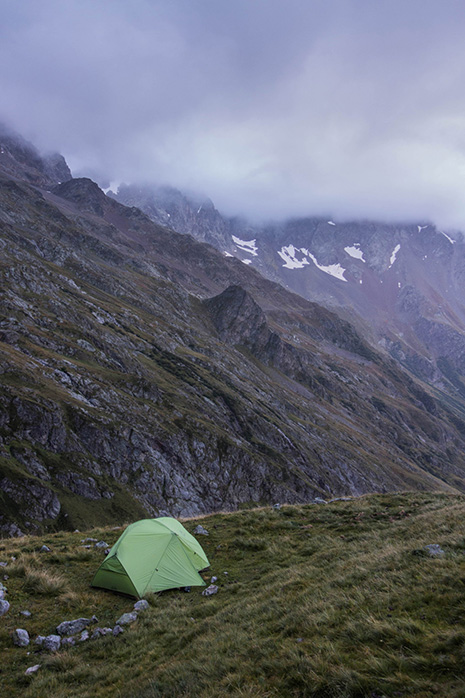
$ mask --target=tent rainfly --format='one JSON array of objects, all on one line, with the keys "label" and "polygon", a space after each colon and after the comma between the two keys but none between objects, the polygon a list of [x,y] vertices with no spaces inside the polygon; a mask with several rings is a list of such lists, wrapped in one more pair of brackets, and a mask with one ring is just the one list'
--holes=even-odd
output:
[{"label": "tent rainfly", "polygon": [[139,598],[148,592],[155,592],[178,587],[206,585],[198,572],[210,564],[199,542],[176,520],[170,517],[162,517],[155,519],[144,519],[129,525],[114,545],[94,576],[91,586],[103,588],[130,595]]}]

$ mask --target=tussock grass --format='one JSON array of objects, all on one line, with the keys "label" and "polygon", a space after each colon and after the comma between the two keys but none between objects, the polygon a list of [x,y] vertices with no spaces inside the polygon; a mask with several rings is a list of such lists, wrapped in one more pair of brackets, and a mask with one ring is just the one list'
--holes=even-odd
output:
[{"label": "tussock grass", "polygon": [[[264,698],[388,698],[444,696],[462,698],[465,665],[465,497],[428,494],[375,495],[329,505],[284,506],[279,512],[269,508],[211,515],[200,520],[211,534],[199,539],[211,561],[211,568],[203,575],[207,583],[212,575],[218,576],[219,594],[205,599],[197,587],[189,594],[176,590],[149,596],[150,609],[118,639],[111,636],[75,646],[52,656],[31,647],[31,655],[13,646],[9,634],[18,624],[17,609],[28,606],[33,616],[19,622],[33,635],[51,633],[62,620],[97,614],[100,626],[112,625],[121,613],[132,609],[132,600],[88,587],[103,554],[96,550],[78,550],[82,534],[58,533],[43,539],[53,552],[34,556],[38,539],[1,541],[0,559],[18,558],[5,569],[16,571],[7,582],[11,609],[0,624],[1,684],[4,695],[25,698],[127,698],[219,698],[224,696]],[[422,553],[428,543],[439,543],[447,554],[438,560]],[[113,543],[121,532],[101,529],[88,534]],[[52,597],[40,593],[40,578],[48,589],[61,577]],[[41,662],[38,674],[24,678],[25,667]],[[198,517],[184,524],[192,532],[198,522]]]},{"label": "tussock grass", "polygon": [[69,581],[61,574],[53,573],[43,569],[39,569],[27,568],[24,577],[24,588],[28,593],[40,596],[56,596],[65,592],[70,593]]}]

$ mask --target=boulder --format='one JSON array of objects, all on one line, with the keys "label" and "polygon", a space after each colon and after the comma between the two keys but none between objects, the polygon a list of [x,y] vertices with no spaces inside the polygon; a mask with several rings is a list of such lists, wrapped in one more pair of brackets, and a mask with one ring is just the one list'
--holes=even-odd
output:
[{"label": "boulder", "polygon": [[55,652],[59,650],[61,645],[61,637],[58,635],[52,634],[44,638],[41,646],[45,649],[51,652]]},{"label": "boulder", "polygon": [[129,613],[124,613],[116,622],[116,624],[121,626],[129,624],[137,620],[137,613],[135,612],[131,612]]},{"label": "boulder", "polygon": [[124,630],[124,629],[118,624],[114,627],[112,632],[113,636],[117,636],[125,631]]},{"label": "boulder", "polygon": [[199,535],[209,535],[209,533],[203,526],[199,524],[195,529],[194,532],[194,534]]},{"label": "boulder", "polygon": [[14,630],[12,636],[13,642],[16,646],[21,647],[25,647],[29,645],[30,639],[27,630],[18,628]]},{"label": "boulder", "polygon": [[10,606],[9,602],[4,599],[0,599],[0,617],[6,614],[8,611],[10,607]]},{"label": "boulder", "polygon": [[80,632],[90,624],[91,619],[81,617],[81,618],[69,621],[64,621],[57,626],[56,629],[57,633],[61,636],[69,636]]},{"label": "boulder", "polygon": [[147,600],[143,599],[141,599],[134,604],[134,610],[139,612],[142,611],[149,609],[149,604]]},{"label": "boulder", "polygon": [[96,639],[100,637],[110,634],[114,633],[113,632],[112,628],[104,627],[106,628],[96,627],[91,636],[91,639]]},{"label": "boulder", "polygon": [[76,643],[76,641],[74,637],[65,637],[61,639],[61,645],[62,649],[64,647],[74,646]]}]

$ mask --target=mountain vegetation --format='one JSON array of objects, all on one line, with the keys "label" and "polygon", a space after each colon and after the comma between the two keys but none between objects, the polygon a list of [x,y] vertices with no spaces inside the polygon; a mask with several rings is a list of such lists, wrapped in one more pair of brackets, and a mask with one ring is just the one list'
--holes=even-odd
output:
[{"label": "mountain vegetation", "polygon": [[[133,599],[89,587],[104,552],[85,538],[114,543],[123,529],[101,528],[86,532],[63,532],[3,540],[0,544],[0,561],[6,563],[8,611],[0,621],[0,685],[3,696],[29,698],[120,698],[129,695],[139,698],[212,698],[226,696],[258,698],[429,698],[435,696],[462,697],[465,666],[464,599],[464,536],[465,496],[417,493],[377,495],[330,503],[247,509],[183,522],[192,533],[200,522],[210,535],[198,535],[211,564],[202,574],[208,585],[214,576],[218,592],[210,597],[202,596],[202,587],[168,591],[148,598],[150,606],[119,634],[98,635],[93,628],[113,627],[120,614],[132,611]],[[56,627],[64,621],[96,615],[88,630],[96,637],[62,646],[53,652],[35,644],[36,637],[56,633]],[[30,645],[16,647],[12,637],[18,627],[29,632]]]},{"label": "mountain vegetation", "polygon": [[42,530],[83,528],[160,514],[189,515],[276,501],[301,504],[320,497],[413,489],[455,492],[464,490],[465,425],[461,401],[448,399],[404,370],[392,357],[366,340],[354,326],[332,312],[262,277],[256,270],[191,237],[155,223],[138,208],[125,206],[104,194],[92,180],[65,178],[63,164],[53,176],[33,147],[8,137],[0,145],[0,209],[2,296],[0,324],[0,445],[1,529],[7,536]]}]

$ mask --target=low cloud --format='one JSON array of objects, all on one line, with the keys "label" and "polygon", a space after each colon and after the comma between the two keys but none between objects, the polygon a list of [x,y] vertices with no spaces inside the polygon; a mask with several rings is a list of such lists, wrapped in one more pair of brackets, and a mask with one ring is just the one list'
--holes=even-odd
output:
[{"label": "low cloud", "polygon": [[165,183],[207,194],[223,212],[265,218],[326,213],[336,218],[371,217],[382,219],[432,220],[443,226],[465,228],[465,198],[462,193],[465,171],[465,5],[461,2],[342,0],[237,0],[233,3],[220,0],[118,0],[97,3],[93,0],[25,0],[20,3],[6,0],[0,30],[0,65],[1,117],[44,149],[58,149],[65,155],[74,173],[91,174],[102,183],[113,181]]}]

